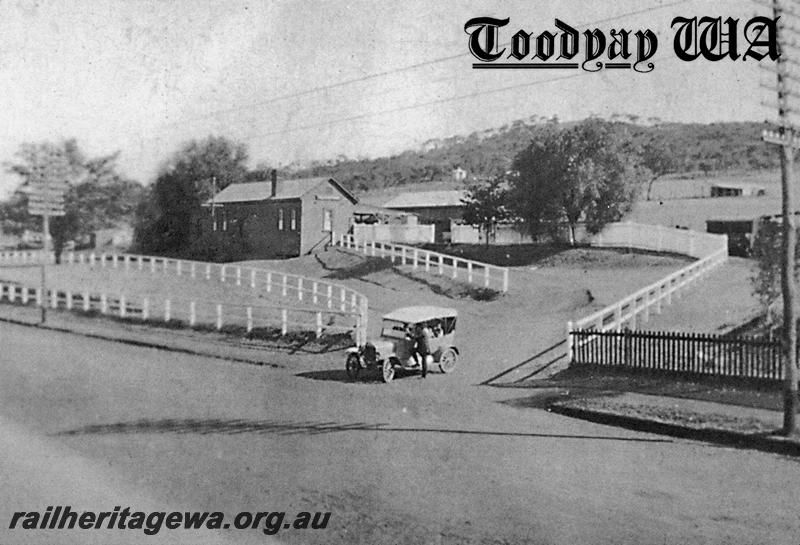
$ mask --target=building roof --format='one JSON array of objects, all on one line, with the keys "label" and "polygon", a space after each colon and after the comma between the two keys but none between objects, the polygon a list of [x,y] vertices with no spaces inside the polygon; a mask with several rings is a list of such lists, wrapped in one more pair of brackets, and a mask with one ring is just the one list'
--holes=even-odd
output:
[{"label": "building roof", "polygon": [[443,190],[439,191],[434,191],[403,193],[397,196],[384,204],[384,208],[401,209],[465,206],[462,200],[467,197],[467,192],[462,190]]},{"label": "building roof", "polygon": [[332,185],[349,200],[354,204],[358,202],[355,197],[332,178],[321,177],[299,179],[277,180],[276,196],[271,197],[271,181],[265,181],[231,184],[221,191],[205,204],[210,205],[212,201],[217,204],[271,200],[284,200],[300,198],[321,184],[326,182]]}]

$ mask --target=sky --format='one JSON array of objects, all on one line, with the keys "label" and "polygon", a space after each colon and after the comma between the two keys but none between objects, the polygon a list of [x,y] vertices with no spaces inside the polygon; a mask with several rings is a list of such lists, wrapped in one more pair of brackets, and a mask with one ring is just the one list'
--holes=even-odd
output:
[{"label": "sky", "polygon": [[[0,163],[11,161],[22,143],[74,138],[90,156],[118,152],[122,173],[147,185],[155,178],[159,167],[188,140],[219,134],[247,144],[253,166],[260,163],[276,166],[351,157],[377,157],[419,147],[428,140],[499,127],[514,120],[558,116],[562,121],[617,114],[684,122],[759,121],[776,117],[763,103],[774,99],[765,87],[774,80],[753,61],[679,61],[673,51],[673,17],[728,16],[744,21],[770,12],[749,0],[494,1],[489,0],[395,1],[83,0],[68,1],[0,0]],[[652,30],[659,38],[654,70],[646,75],[627,70],[474,70],[464,26],[469,19],[486,16],[511,19],[498,38],[505,44],[518,29],[535,34],[554,30],[555,17],[577,28]],[[10,192],[20,181],[4,170],[0,174],[0,198]]]}]

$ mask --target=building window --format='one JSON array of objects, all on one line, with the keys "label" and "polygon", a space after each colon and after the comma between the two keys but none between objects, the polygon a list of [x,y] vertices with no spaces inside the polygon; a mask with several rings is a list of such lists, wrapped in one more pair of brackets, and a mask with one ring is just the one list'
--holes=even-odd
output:
[{"label": "building window", "polygon": [[227,213],[225,209],[223,208],[221,212],[222,214],[222,229],[223,231],[227,231]]},{"label": "building window", "polygon": [[332,211],[328,209],[323,209],[323,231],[328,232],[332,232]]},{"label": "building window", "polygon": [[294,231],[297,230],[296,221],[296,209],[291,209],[290,214],[290,230]]},{"label": "building window", "polygon": [[284,230],[284,211],[281,207],[278,210],[278,230]]}]

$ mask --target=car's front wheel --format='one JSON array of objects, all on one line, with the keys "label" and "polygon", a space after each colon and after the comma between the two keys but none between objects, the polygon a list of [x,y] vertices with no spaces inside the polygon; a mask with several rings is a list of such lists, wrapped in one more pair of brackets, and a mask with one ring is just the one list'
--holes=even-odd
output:
[{"label": "car's front wheel", "polygon": [[361,367],[358,354],[352,353],[348,355],[346,362],[346,369],[347,375],[350,380],[357,380],[361,371]]},{"label": "car's front wheel", "polygon": [[383,361],[382,368],[382,378],[385,383],[391,382],[393,380],[395,373],[395,369],[392,361],[389,357]]}]

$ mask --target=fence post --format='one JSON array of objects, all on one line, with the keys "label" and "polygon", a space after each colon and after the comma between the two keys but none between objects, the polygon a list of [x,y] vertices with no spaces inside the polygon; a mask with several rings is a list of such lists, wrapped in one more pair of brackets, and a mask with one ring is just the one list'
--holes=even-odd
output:
[{"label": "fence post", "polygon": [[53,309],[57,309],[58,307],[58,291],[54,289],[54,290],[51,291],[51,308]]},{"label": "fence post", "polygon": [[484,266],[484,286],[485,288],[489,288],[490,284],[490,270],[488,267]]},{"label": "fence post", "polygon": [[79,264],[84,264],[85,260],[85,256],[82,252],[81,254],[78,254],[78,260]]},{"label": "fence post", "polygon": [[[73,297],[71,291],[68,291],[65,293],[66,305],[67,310],[72,310],[73,304]],[[27,303],[27,288],[23,288],[23,303]]]},{"label": "fence post", "polygon": [[267,272],[266,286],[266,290],[268,293],[271,292],[272,282],[272,274],[271,272]]},{"label": "fence post", "polygon": [[[37,288],[35,293],[36,295],[36,303],[37,307],[42,307],[43,305],[43,293],[41,288]],[[0,285],[0,297],[2,296],[2,292],[1,291],[2,285]]]},{"label": "fence post", "polygon": [[412,264],[413,269],[417,269],[418,267],[418,249],[414,247],[413,254],[413,266]]},{"label": "fence post", "polygon": [[316,313],[316,327],[315,336],[317,339],[321,337],[322,333],[322,314],[319,310]]},{"label": "fence post", "polygon": [[425,257],[425,272],[428,273],[430,272],[431,259],[430,258],[430,252],[426,250]]},{"label": "fence post", "polygon": [[221,330],[222,326],[222,305],[217,303],[216,308],[216,328],[217,330]]},{"label": "fence post", "polygon": [[503,286],[502,290],[503,292],[507,292],[509,287],[509,271],[507,268],[503,269]]},{"label": "fence post", "polygon": [[22,289],[22,297],[21,297],[23,305],[27,305],[28,301],[28,290],[27,286],[23,286]]},{"label": "fence post", "polygon": [[315,306],[318,302],[318,284],[315,280],[312,284],[312,301]]},{"label": "fence post", "polygon": [[574,361],[574,342],[572,334],[573,326],[573,322],[568,320],[567,325],[567,348],[566,346],[567,362],[568,364],[572,364]]},{"label": "fence post", "polygon": [[149,318],[149,298],[145,297],[142,302],[142,310],[141,317],[142,321],[147,321]]},{"label": "fence post", "polygon": [[155,274],[156,268],[156,258],[151,256],[150,259],[150,272],[153,274]]},{"label": "fence post", "polygon": [[302,277],[298,277],[297,290],[298,297],[298,301],[302,301],[303,299],[303,279]]},{"label": "fence post", "polygon": [[94,252],[91,252],[89,256],[89,265],[93,267],[96,257]]},{"label": "fence post", "polygon": [[351,307],[353,312],[357,311],[357,296],[354,292],[351,297]]},{"label": "fence post", "polygon": [[176,270],[177,276],[181,276],[182,274],[182,260],[178,260],[176,264]]},{"label": "fence post", "polygon": [[221,282],[225,282],[226,270],[224,269],[226,269],[225,265],[221,265],[220,272],[220,280]]},{"label": "fence post", "polygon": [[125,318],[126,314],[126,304],[125,297],[126,296],[122,295],[119,298],[119,317],[121,318]]},{"label": "fence post", "polygon": [[190,327],[194,327],[196,323],[196,301],[192,300],[189,305],[189,323]]},{"label": "fence post", "polygon": [[84,311],[87,312],[90,310],[90,295],[88,291],[84,291],[82,297],[83,301],[82,302]]},{"label": "fence post", "polygon": [[108,310],[108,302],[107,295],[103,292],[100,296],[100,311],[103,315],[107,314]]},{"label": "fence post", "polygon": [[137,265],[137,269],[140,271],[142,271],[143,267],[143,260],[142,256],[138,255],[139,256],[136,256]]},{"label": "fence post", "polygon": [[405,265],[406,263],[406,250],[405,246],[401,246],[401,265]]},{"label": "fence post", "polygon": [[8,296],[9,302],[13,303],[15,301],[16,297],[16,288],[14,284],[9,284],[9,289]]},{"label": "fence post", "polygon": [[655,309],[657,314],[661,314],[662,310],[662,286],[663,285],[659,284],[656,289],[656,309]]},{"label": "fence post", "polygon": [[344,312],[346,308],[346,291],[344,287],[340,287],[340,297],[341,301],[340,310]]},{"label": "fence post", "polygon": [[169,299],[165,299],[164,304],[164,322],[168,323],[171,319],[171,303]]},{"label": "fence post", "polygon": [[253,290],[256,286],[256,270],[251,268],[250,273],[250,286]]},{"label": "fence post", "polygon": [[236,271],[236,284],[237,286],[241,286],[241,278],[242,274],[241,267],[239,266],[237,266]]},{"label": "fence post", "polygon": [[194,279],[195,277],[196,279],[196,264],[193,260],[190,264],[190,278]]},{"label": "fence post", "polygon": [[247,333],[248,333],[252,332],[253,328],[253,317],[252,308],[253,307],[249,306],[246,308],[247,322],[246,329]]},{"label": "fence post", "polygon": [[118,264],[117,255],[115,254],[111,254],[112,264],[112,268],[116,269]]},{"label": "fence post", "polygon": [[284,336],[287,334],[288,330],[288,320],[287,311],[285,308],[281,310],[281,335]]},{"label": "fence post", "polygon": [[106,264],[106,256],[105,252],[103,252],[100,257],[101,261],[101,268],[105,268]]},{"label": "fence post", "polygon": [[395,247],[394,245],[390,245],[390,257],[391,263],[394,263],[395,261]]},{"label": "fence post", "polygon": [[458,262],[457,258],[453,257],[451,257],[452,267],[453,268],[452,273],[452,278],[455,279],[457,278],[458,268]]},{"label": "fence post", "polygon": [[327,289],[327,308],[331,309],[332,307],[333,290],[332,285],[328,284]]},{"label": "fence post", "polygon": [[471,261],[469,261],[468,263],[467,261],[468,275],[468,283],[472,283],[473,281],[473,265]]},{"label": "fence post", "polygon": [[444,273],[443,266],[443,254],[437,254],[438,260],[438,274],[442,277]]},{"label": "fence post", "polygon": [[287,274],[283,274],[282,285],[282,296],[287,296],[288,280]]},{"label": "fence post", "polygon": [[210,280],[211,276],[211,266],[210,264],[206,264],[205,272],[205,276],[206,280]]}]

